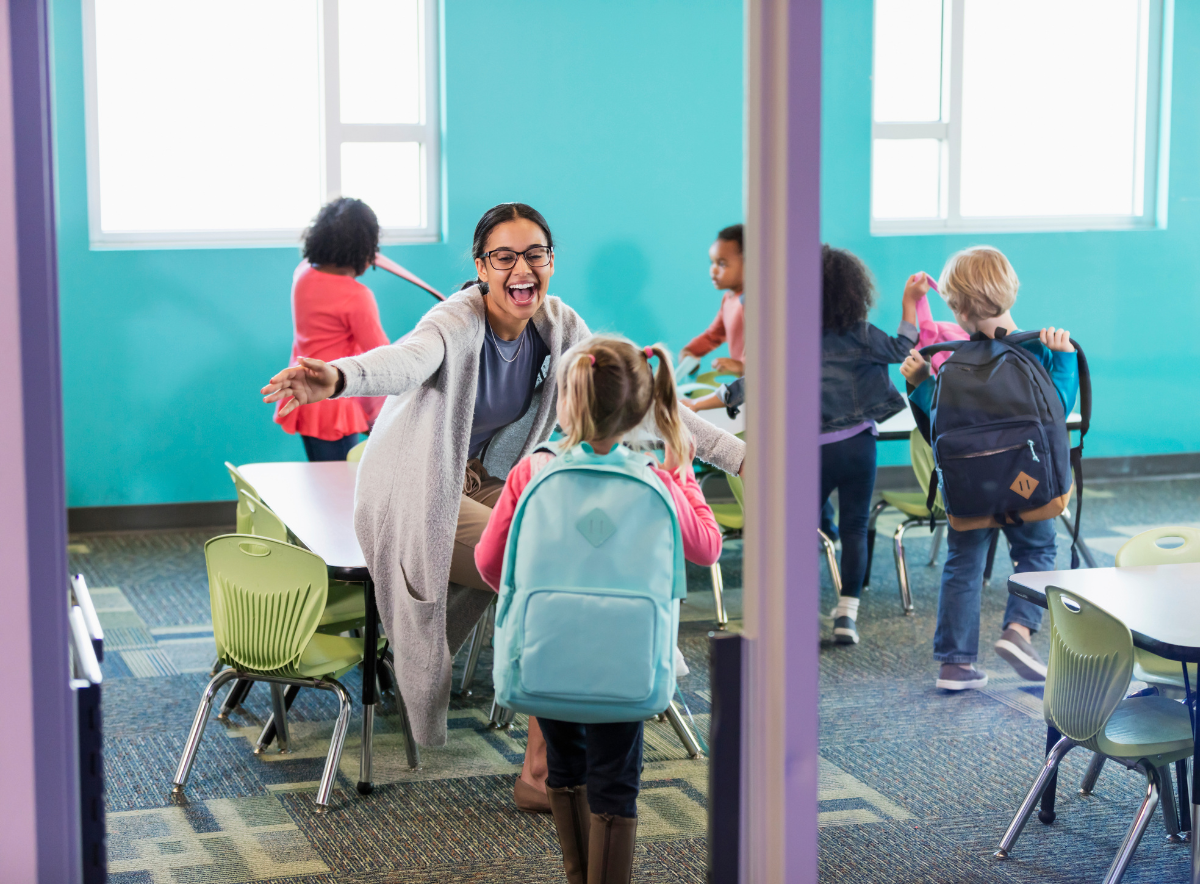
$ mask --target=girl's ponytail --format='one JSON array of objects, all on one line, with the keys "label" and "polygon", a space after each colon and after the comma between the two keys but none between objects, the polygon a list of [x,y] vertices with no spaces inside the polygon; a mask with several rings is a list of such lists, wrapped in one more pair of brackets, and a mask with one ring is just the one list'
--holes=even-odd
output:
[{"label": "girl's ponytail", "polygon": [[593,439],[597,433],[593,415],[596,400],[593,369],[595,364],[595,356],[585,350],[577,354],[562,376],[564,397],[559,406],[562,412],[560,422],[565,434],[564,448],[570,448],[585,440]]},{"label": "girl's ponytail", "polygon": [[646,348],[647,361],[651,352],[658,358],[659,367],[653,378],[652,399],[655,425],[668,451],[673,452],[676,464],[687,464],[691,458],[691,441],[690,434],[680,418],[674,374],[671,362],[671,356],[661,343]]}]

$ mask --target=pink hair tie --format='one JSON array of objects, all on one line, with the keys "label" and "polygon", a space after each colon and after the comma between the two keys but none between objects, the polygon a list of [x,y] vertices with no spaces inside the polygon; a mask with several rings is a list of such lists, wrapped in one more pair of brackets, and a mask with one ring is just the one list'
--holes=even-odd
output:
[{"label": "pink hair tie", "polygon": [[653,348],[648,345],[643,348],[643,353],[646,359],[648,360],[654,356]]},{"label": "pink hair tie", "polygon": [[590,360],[591,366],[593,366],[594,367],[596,363],[596,359],[594,354],[588,354]]}]

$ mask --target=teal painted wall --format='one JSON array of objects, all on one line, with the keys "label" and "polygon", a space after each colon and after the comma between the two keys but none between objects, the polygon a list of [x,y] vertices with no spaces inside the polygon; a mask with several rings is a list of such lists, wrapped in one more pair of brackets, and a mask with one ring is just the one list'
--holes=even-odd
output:
[{"label": "teal painted wall", "polygon": [[[874,271],[882,295],[872,321],[893,334],[900,317],[900,296],[906,276],[921,269],[937,276],[946,258],[960,248],[985,241],[1005,251],[1022,281],[1014,316],[1025,329],[1049,325],[1067,327],[1084,348],[1091,366],[1095,404],[1085,454],[1098,457],[1200,450],[1200,296],[1200,82],[1200,4],[1176,3],[1171,120],[1168,227],[1161,230],[1038,234],[872,237],[869,232],[872,0],[832,0],[824,6],[822,225],[825,240],[860,255]],[[880,445],[880,463],[907,463],[907,447],[897,442]],[[953,319],[938,299],[933,305],[936,318]]]},{"label": "teal painted wall", "polygon": [[[442,244],[385,248],[388,255],[445,291],[474,274],[468,258],[471,232],[482,210],[514,198],[536,205],[551,222],[557,242],[557,272],[550,290],[578,309],[593,329],[620,331],[639,341],[664,340],[677,349],[709,321],[720,303],[707,278],[707,249],[719,227],[742,219],[742,9],[739,0],[610,0],[603,5],[536,0],[518,3],[448,0],[444,24],[448,240]],[[79,0],[53,0],[53,25],[65,414],[69,506],[89,506],[227,499],[233,495],[222,461],[303,460],[302,444],[276,427],[256,391],[290,354],[289,286],[297,249],[91,251],[88,245],[81,16]],[[380,271],[363,278],[378,296],[385,329],[393,339],[409,329],[432,302],[426,294]]]}]

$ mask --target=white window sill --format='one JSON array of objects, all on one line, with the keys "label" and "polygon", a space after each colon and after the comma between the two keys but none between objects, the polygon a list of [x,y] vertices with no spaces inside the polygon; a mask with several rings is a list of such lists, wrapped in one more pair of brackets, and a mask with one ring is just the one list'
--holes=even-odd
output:
[{"label": "white window sill", "polygon": [[[95,250],[159,250],[253,248],[284,248],[299,249],[302,243],[303,230],[228,231],[197,231],[105,233],[90,237],[90,249]],[[436,243],[441,241],[440,233],[432,230],[385,229],[381,233],[380,242],[381,246]]]},{"label": "white window sill", "polygon": [[871,219],[870,230],[871,236],[890,236],[1065,232],[1152,230],[1161,229],[1152,218],[1133,216],[1048,216],[1042,217],[978,218],[948,220],[944,219]]}]

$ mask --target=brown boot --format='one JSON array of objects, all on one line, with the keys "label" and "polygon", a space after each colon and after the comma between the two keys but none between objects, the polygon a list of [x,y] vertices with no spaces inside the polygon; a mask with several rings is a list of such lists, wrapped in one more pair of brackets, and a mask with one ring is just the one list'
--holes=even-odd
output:
[{"label": "brown boot", "polygon": [[569,884],[588,884],[589,835],[592,823],[587,800],[587,787],[582,785],[568,788],[547,788],[546,792],[563,856],[563,865]]},{"label": "brown boot", "polygon": [[592,814],[591,821],[587,884],[630,884],[638,821],[636,817],[628,818],[605,814]]},{"label": "brown boot", "polygon": [[545,740],[535,717],[529,716],[527,746],[521,773],[514,786],[514,797],[516,805],[520,810],[531,813],[551,813],[551,808],[547,799],[545,782],[548,774],[547,751]]}]

